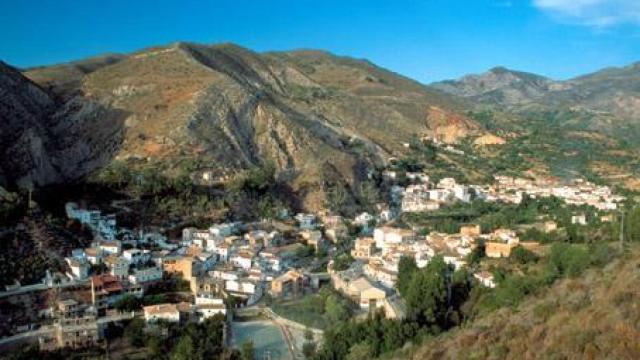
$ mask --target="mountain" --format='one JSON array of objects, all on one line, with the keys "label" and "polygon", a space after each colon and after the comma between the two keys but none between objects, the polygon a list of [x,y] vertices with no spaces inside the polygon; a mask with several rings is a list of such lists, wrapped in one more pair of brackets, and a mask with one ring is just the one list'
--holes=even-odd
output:
[{"label": "mountain", "polygon": [[464,97],[476,101],[500,104],[501,105],[516,105],[529,103],[541,99],[548,93],[554,89],[561,88],[561,84],[542,76],[524,72],[510,70],[503,67],[497,67],[478,75],[467,75],[458,80],[448,80],[431,84],[435,88],[454,95]]},{"label": "mountain", "polygon": [[566,105],[578,107],[584,110],[613,116],[625,120],[640,120],[640,61],[625,67],[604,69],[593,73],[562,82],[564,89],[551,92],[543,99],[543,104],[550,106],[559,106]]},{"label": "mountain", "polygon": [[[494,164],[510,154],[521,156],[520,164],[538,166],[552,162],[560,171],[610,173],[611,156],[627,156],[631,165],[638,157],[631,145],[640,143],[640,124],[638,120],[638,65],[608,69],[566,81],[555,81],[541,76],[498,67],[480,75],[470,75],[458,80],[424,85],[366,61],[315,50],[258,53],[232,44],[208,45],[178,43],[144,49],[130,54],[110,54],[64,64],[28,69],[21,73],[5,65],[0,87],[8,94],[1,132],[3,138],[2,185],[40,185],[80,179],[116,160],[132,167],[153,167],[172,177],[186,169],[219,169],[231,174],[272,162],[276,166],[278,179],[288,183],[310,210],[322,208],[325,190],[334,183],[354,188],[374,168],[384,164],[392,157],[403,157],[411,152],[404,146],[416,136],[433,136],[450,143],[463,143],[468,136],[494,139],[492,132],[508,140],[499,153],[485,153]],[[617,161],[614,173],[631,179],[634,169]],[[437,158],[448,163],[449,168],[460,169],[461,162],[444,153]],[[586,149],[599,150],[578,162],[573,154],[584,154]],[[470,169],[475,173],[485,173],[488,169]],[[563,133],[573,136],[569,143]]]},{"label": "mountain", "polygon": [[[91,114],[101,132],[121,133],[121,142],[108,154],[117,160],[164,164],[170,174],[185,159],[196,159],[202,166],[238,170],[270,162],[275,163],[279,176],[290,182],[296,190],[309,189],[305,202],[316,209],[322,200],[321,185],[325,179],[352,184],[365,176],[365,168],[385,163],[390,156],[400,154],[413,135],[436,134],[446,141],[453,142],[466,135],[482,133],[481,126],[464,116],[467,107],[453,97],[364,61],[313,50],[259,53],[231,44],[209,46],[189,43],[178,43],[146,49],[127,55],[110,55],[62,65],[29,69],[23,73],[47,100],[51,109],[37,116],[43,129],[50,129],[50,122],[69,121],[60,111],[70,103],[93,104],[118,113],[121,117],[103,117]],[[94,143],[88,151],[93,152],[106,145]],[[93,138],[93,130],[77,136]],[[85,119],[85,110],[72,113]],[[55,163],[57,167],[77,165]],[[53,176],[46,181],[61,180]],[[64,134],[54,134],[65,140]],[[87,172],[95,167],[85,166]]]},{"label": "mountain", "polygon": [[568,109],[602,117],[613,117],[627,121],[636,121],[640,119],[640,63],[635,63],[628,66],[618,68],[612,67],[564,81],[556,81],[537,75],[498,67],[479,75],[467,75],[458,80],[449,80],[431,84],[434,88],[484,104],[510,107],[518,111],[537,109],[549,110]]},{"label": "mountain", "polygon": [[640,62],[623,67],[605,69],[564,81],[556,81],[532,74],[500,68],[495,68],[484,74],[466,76],[460,79],[432,84],[434,88],[465,99],[474,108],[472,117],[490,131],[515,135],[509,146],[516,146],[517,151],[528,154],[537,163],[549,168],[554,175],[574,177],[578,174],[603,180],[633,190],[640,190],[640,182],[636,180],[638,173],[637,163],[640,159],[640,153],[637,149],[640,144]]},{"label": "mountain", "polygon": [[[25,77],[20,72],[6,64],[0,63],[0,185],[13,184],[28,187],[63,181],[76,178],[103,165],[119,142],[118,111],[108,109],[102,105],[83,98],[73,97],[64,102],[59,102],[49,93]],[[102,127],[102,121],[109,121],[112,126]]]}]

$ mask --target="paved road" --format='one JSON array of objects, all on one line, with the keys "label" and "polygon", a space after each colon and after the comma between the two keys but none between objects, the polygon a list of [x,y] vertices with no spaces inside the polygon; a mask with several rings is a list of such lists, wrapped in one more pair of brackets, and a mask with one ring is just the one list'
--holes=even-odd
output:
[{"label": "paved road", "polygon": [[[52,333],[56,328],[52,325],[47,325],[35,330],[29,331],[21,333],[8,337],[0,338],[0,345],[4,345],[22,341],[33,337],[37,337],[48,334]],[[97,320],[98,324],[106,324],[110,322],[116,322],[133,318],[137,315],[132,312],[130,313],[125,313],[112,316],[102,317]]]},{"label": "paved road", "polygon": [[43,283],[27,285],[23,286],[18,289],[14,290],[0,292],[0,298],[24,294],[31,292],[38,291],[43,291],[48,289],[59,288],[64,288],[84,285],[88,283],[89,279],[83,280],[73,280],[68,282],[52,285],[54,286],[49,286]]},{"label": "paved road", "polygon": [[36,330],[29,331],[21,333],[8,337],[0,338],[0,345],[4,345],[9,344],[30,338],[39,336],[47,334],[53,332],[53,326],[49,325],[40,328]]}]

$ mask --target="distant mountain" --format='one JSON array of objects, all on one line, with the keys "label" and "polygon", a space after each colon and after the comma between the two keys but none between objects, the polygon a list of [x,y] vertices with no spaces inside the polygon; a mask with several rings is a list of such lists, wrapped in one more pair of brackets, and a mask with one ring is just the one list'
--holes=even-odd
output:
[{"label": "distant mountain", "polygon": [[624,120],[640,121],[640,61],[629,66],[618,68],[608,68],[563,82],[561,90],[549,92],[542,102],[545,106],[573,106],[587,111],[598,112],[611,115]]},{"label": "distant mountain", "polygon": [[[477,108],[491,108],[501,111],[508,111],[515,115],[521,115],[525,118],[547,118],[550,125],[557,126],[560,132],[578,129],[594,131],[636,144],[640,144],[640,62],[625,67],[605,69],[565,81],[556,81],[537,75],[500,68],[496,68],[479,75],[469,75],[457,80],[452,80],[435,83],[430,86],[447,93],[465,98]],[[520,123],[526,127],[527,123]]]},{"label": "distant mountain", "polygon": [[497,67],[478,75],[467,75],[458,80],[449,80],[431,84],[435,88],[454,95],[469,98],[475,101],[494,103],[502,105],[516,105],[529,103],[541,99],[548,93],[554,89],[562,87],[559,83],[545,77],[529,73],[510,70],[503,67]]},{"label": "distant mountain", "polygon": [[626,67],[605,69],[565,81],[556,81],[537,75],[498,67],[479,75],[467,75],[458,80],[449,80],[431,84],[435,88],[454,95],[463,97],[486,104],[512,107],[518,110],[527,109],[526,105],[534,104],[547,109],[568,108],[606,115],[610,115],[627,120],[640,120],[640,63],[635,63]]},{"label": "distant mountain", "polygon": [[[367,167],[383,164],[389,157],[407,150],[402,146],[415,135],[435,135],[450,143],[468,135],[482,133],[481,127],[465,115],[468,108],[456,98],[374,65],[368,61],[336,56],[326,52],[313,50],[259,53],[230,44],[208,46],[188,43],[177,44],[147,49],[126,55],[111,55],[60,65],[29,69],[23,74],[38,85],[38,89],[53,109],[38,117],[44,129],[49,129],[49,119],[70,101],[96,104],[106,110],[118,112],[123,117],[92,116],[101,132],[113,131],[123,135],[120,143],[104,155],[122,160],[133,159],[137,162],[162,163],[169,173],[184,159],[196,159],[205,166],[241,169],[274,161],[280,176],[305,193],[305,203],[314,209],[322,203],[322,184],[325,179],[352,185],[365,176]],[[87,132],[76,136],[93,139],[93,132]],[[102,148],[103,144],[93,143],[94,148]],[[64,134],[58,134],[63,142],[67,139]]]}]

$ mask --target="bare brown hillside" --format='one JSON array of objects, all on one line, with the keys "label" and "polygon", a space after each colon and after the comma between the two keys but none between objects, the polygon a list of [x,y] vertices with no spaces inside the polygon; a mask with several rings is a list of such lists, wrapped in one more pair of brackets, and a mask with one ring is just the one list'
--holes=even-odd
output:
[{"label": "bare brown hillside", "polygon": [[[210,46],[179,43],[168,46],[148,49],[124,56],[101,58],[90,62],[91,66],[60,66],[28,70],[25,75],[45,87],[55,96],[63,97],[74,94],[125,114],[122,144],[114,155],[115,159],[131,159],[164,163],[170,170],[180,159],[195,158],[210,167],[241,169],[270,161],[277,165],[278,173],[306,196],[305,203],[311,208],[319,208],[322,202],[322,183],[326,179],[352,184],[364,176],[364,168],[385,163],[388,158],[403,151],[402,144],[415,135],[442,133],[445,140],[453,142],[462,137],[480,132],[480,127],[464,115],[464,107],[450,97],[411,80],[378,67],[368,62],[317,51],[299,51],[261,54],[230,44]],[[115,126],[112,119],[97,119],[105,129]]]}]

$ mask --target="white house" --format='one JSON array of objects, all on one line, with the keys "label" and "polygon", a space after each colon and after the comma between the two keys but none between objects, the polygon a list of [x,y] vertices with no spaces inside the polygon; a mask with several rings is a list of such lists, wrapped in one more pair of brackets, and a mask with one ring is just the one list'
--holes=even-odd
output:
[{"label": "white house", "polygon": [[215,279],[221,279],[226,281],[229,280],[235,280],[239,279],[238,272],[236,271],[215,270],[214,270],[210,272],[211,276]]},{"label": "white house", "polygon": [[220,261],[225,262],[229,261],[229,245],[223,243],[223,244],[218,245],[215,250],[219,257]]},{"label": "white house", "polygon": [[195,305],[216,304],[224,304],[222,298],[217,297],[212,294],[206,293],[198,293],[196,297],[195,298]]},{"label": "white house", "polygon": [[150,267],[152,268],[140,269],[135,269],[133,273],[127,277],[129,281],[134,284],[140,284],[157,281],[161,280],[163,276],[163,269],[160,267]]},{"label": "white house", "polygon": [[585,225],[587,224],[587,222],[585,214],[576,214],[578,215],[573,215],[571,218],[571,222],[572,224]]},{"label": "white house", "polygon": [[273,254],[269,252],[261,252],[259,256],[260,256],[262,265],[265,269],[270,270],[277,272],[281,271],[283,262],[279,255]]},{"label": "white house", "polygon": [[453,178],[447,177],[449,178],[444,178],[439,181],[437,185],[437,188],[444,189],[453,189],[456,184],[457,184],[455,179]]},{"label": "white house", "polygon": [[252,264],[252,257],[250,254],[244,253],[238,253],[230,258],[230,261],[234,266],[239,267],[245,270],[249,270],[251,268]]},{"label": "white house", "polygon": [[219,298],[202,294],[201,294],[196,297],[195,301],[196,307],[196,313],[199,315],[200,321],[203,321],[218,314],[226,315],[226,307],[224,303],[222,298]]},{"label": "white house", "polygon": [[405,241],[409,241],[414,239],[414,231],[407,229],[396,228],[385,226],[374,229],[374,240],[377,247],[383,249],[392,244],[399,244]]},{"label": "white house", "polygon": [[471,199],[471,195],[468,186],[456,184],[453,188],[453,193],[455,198],[461,201],[465,202],[469,202]]},{"label": "white house", "polygon": [[486,271],[481,271],[483,272],[475,273],[473,276],[484,286],[491,288],[495,288],[496,285],[492,274]]},{"label": "white house", "polygon": [[259,299],[262,293],[262,289],[257,282],[247,279],[240,279],[236,280],[229,280],[225,282],[225,287],[226,291],[234,293],[237,295],[242,296],[248,298],[250,303],[255,300]]},{"label": "white house", "polygon": [[117,240],[112,240],[114,241],[102,241],[98,243],[98,248],[106,254],[115,254],[117,255],[121,253],[121,242]]},{"label": "white house", "polygon": [[355,217],[354,220],[354,224],[358,225],[362,227],[363,231],[367,231],[371,225],[371,223],[375,221],[375,216],[372,215],[367,212],[363,212]]},{"label": "white house", "polygon": [[88,248],[84,249],[84,253],[86,258],[89,262],[90,264],[95,265],[102,263],[103,253],[101,249],[96,247],[90,247],[92,248]]},{"label": "white house", "polygon": [[82,258],[77,258],[67,257],[65,259],[70,268],[73,277],[80,280],[85,279],[89,276],[90,265],[86,259]]},{"label": "white house", "polygon": [[351,292],[358,298],[358,303],[361,309],[376,309],[384,306],[384,301],[386,298],[386,292],[383,290],[374,286],[371,282],[364,277],[360,277],[349,284],[350,293]]},{"label": "white house", "polygon": [[151,259],[151,254],[149,250],[133,249],[127,249],[129,250],[124,250],[122,254],[123,258],[130,262],[132,264],[137,265],[145,263]]},{"label": "white house", "polygon": [[148,323],[155,322],[159,320],[162,320],[170,322],[178,322],[192,311],[192,306],[188,303],[184,303],[172,304],[167,303],[163,304],[160,304],[143,307],[145,321]]}]

